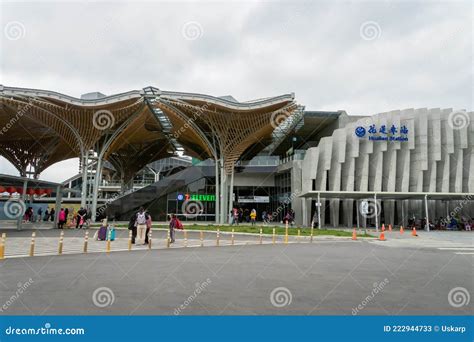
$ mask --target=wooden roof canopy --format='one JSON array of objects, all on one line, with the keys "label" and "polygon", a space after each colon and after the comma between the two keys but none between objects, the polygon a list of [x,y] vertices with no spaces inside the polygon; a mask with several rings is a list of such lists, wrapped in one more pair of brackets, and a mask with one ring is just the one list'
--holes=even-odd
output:
[{"label": "wooden roof canopy", "polygon": [[[88,151],[103,152],[103,158],[109,161],[122,172],[125,179],[129,179],[149,162],[177,154],[177,144],[181,146],[184,153],[201,159],[212,158],[223,158],[226,172],[230,173],[235,163],[245,151],[262,141],[269,141],[274,128],[297,108],[293,93],[251,102],[237,102],[207,95],[164,91],[151,87],[91,100],[80,99],[50,91],[24,88],[6,87],[0,85],[0,154],[12,163],[24,177],[28,165],[34,166],[36,176],[54,163],[74,157],[79,157]],[[171,127],[164,127],[163,118],[169,123]]]}]

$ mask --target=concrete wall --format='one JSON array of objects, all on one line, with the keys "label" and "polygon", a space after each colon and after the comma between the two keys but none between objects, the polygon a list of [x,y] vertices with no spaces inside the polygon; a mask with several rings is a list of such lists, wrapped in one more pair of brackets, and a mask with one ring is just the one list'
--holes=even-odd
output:
[{"label": "concrete wall", "polygon": [[[292,174],[294,187],[292,191],[299,191],[303,193],[310,190],[381,191],[438,192],[474,193],[474,113],[455,111],[451,109],[430,109],[422,108],[391,111],[368,117],[362,117],[355,121],[344,119],[345,126],[334,130],[331,136],[322,138],[317,147],[309,148],[301,164],[293,164]],[[400,224],[403,216],[405,226],[409,216],[425,217],[423,201],[387,201],[381,202],[385,223]],[[378,129],[384,123],[388,128],[393,124],[398,128],[404,125],[408,128],[408,141],[370,141],[367,136],[360,138],[355,135],[355,127],[362,126],[367,128],[374,123]],[[325,203],[329,206],[330,226],[353,226],[356,221],[353,200],[332,200]],[[474,217],[474,202],[458,201],[443,202],[439,201],[429,201],[430,220],[444,215],[461,205],[463,214]],[[297,224],[309,225],[311,220],[311,201],[298,198],[291,202],[296,214]],[[325,222],[325,210],[322,210],[321,219]],[[362,226],[365,217],[359,217]],[[373,223],[374,217],[366,223]]]}]

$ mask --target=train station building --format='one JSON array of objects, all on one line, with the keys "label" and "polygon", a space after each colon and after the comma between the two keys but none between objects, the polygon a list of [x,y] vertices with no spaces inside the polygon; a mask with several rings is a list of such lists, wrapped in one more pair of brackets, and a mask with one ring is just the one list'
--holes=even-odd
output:
[{"label": "train station building", "polygon": [[[443,109],[406,109],[354,117],[342,110],[330,111],[307,110],[292,93],[242,103],[230,96],[219,97],[201,94],[166,91],[152,87],[109,96],[98,93],[89,93],[77,98],[51,91],[0,86],[0,154],[18,169],[18,177],[2,176],[2,194],[0,206],[16,197],[36,206],[57,204],[58,191],[62,202],[89,208],[94,219],[103,216],[124,221],[141,206],[145,206],[155,220],[164,221],[171,212],[184,220],[228,223],[231,208],[256,209],[260,220],[262,212],[271,213],[273,221],[280,222],[288,210],[293,210],[297,225],[308,226],[315,219],[324,227],[378,226],[380,222],[405,225],[410,217],[433,219],[453,215],[473,217],[474,175],[474,113],[463,110]],[[53,194],[16,187],[21,178],[35,180],[51,165],[70,158],[79,158],[80,166],[77,175],[68,179],[57,179]]]}]

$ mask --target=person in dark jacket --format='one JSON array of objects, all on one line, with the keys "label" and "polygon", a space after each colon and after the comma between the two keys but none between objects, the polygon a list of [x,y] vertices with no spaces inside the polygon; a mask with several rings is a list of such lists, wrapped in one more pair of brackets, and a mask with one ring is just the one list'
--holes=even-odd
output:
[{"label": "person in dark jacket", "polygon": [[50,211],[50,219],[53,223],[55,216],[55,210],[53,207]]},{"label": "person in dark jacket", "polygon": [[78,210],[76,220],[76,229],[82,229],[85,222],[86,218],[87,211],[82,207]]}]

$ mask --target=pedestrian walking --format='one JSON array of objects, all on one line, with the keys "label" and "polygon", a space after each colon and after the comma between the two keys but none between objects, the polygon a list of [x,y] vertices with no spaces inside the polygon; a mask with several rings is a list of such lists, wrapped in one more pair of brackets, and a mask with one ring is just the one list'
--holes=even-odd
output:
[{"label": "pedestrian walking", "polygon": [[151,230],[152,226],[152,220],[150,215],[148,213],[148,216],[146,220],[146,229],[144,245],[147,245],[149,242],[149,234]]},{"label": "pedestrian walking", "polygon": [[174,243],[175,241],[175,229],[178,229],[178,219],[177,219],[175,214],[171,214],[171,217],[169,225],[170,239],[170,243]]},{"label": "pedestrian walking", "polygon": [[85,222],[87,211],[82,207],[78,210],[76,218],[76,229],[82,229]]},{"label": "pedestrian walking", "polygon": [[46,209],[44,215],[43,221],[49,221],[49,218],[50,214],[48,210],[49,209]]},{"label": "pedestrian walking", "polygon": [[43,210],[42,207],[39,207],[37,211],[37,220],[39,223],[42,219]]},{"label": "pedestrian walking", "polygon": [[138,232],[139,237],[142,238],[143,236],[144,231],[146,231],[146,223],[149,216],[148,213],[146,213],[143,207],[140,207],[139,211],[136,214],[136,224]]},{"label": "pedestrian walking", "polygon": [[58,214],[58,229],[63,229],[66,221],[65,211],[64,208],[61,208],[59,213]]},{"label": "pedestrian walking", "polygon": [[53,223],[55,216],[55,209],[53,208],[52,207],[49,214],[49,218]]},{"label": "pedestrian walking", "polygon": [[256,221],[257,213],[255,209],[252,209],[250,213],[251,226],[252,225],[253,227],[256,223]]},{"label": "pedestrian walking", "polygon": [[131,217],[129,221],[128,228],[128,229],[132,231],[132,236],[131,243],[134,244],[135,244],[135,242],[137,234],[136,215],[136,213],[134,213]]}]

